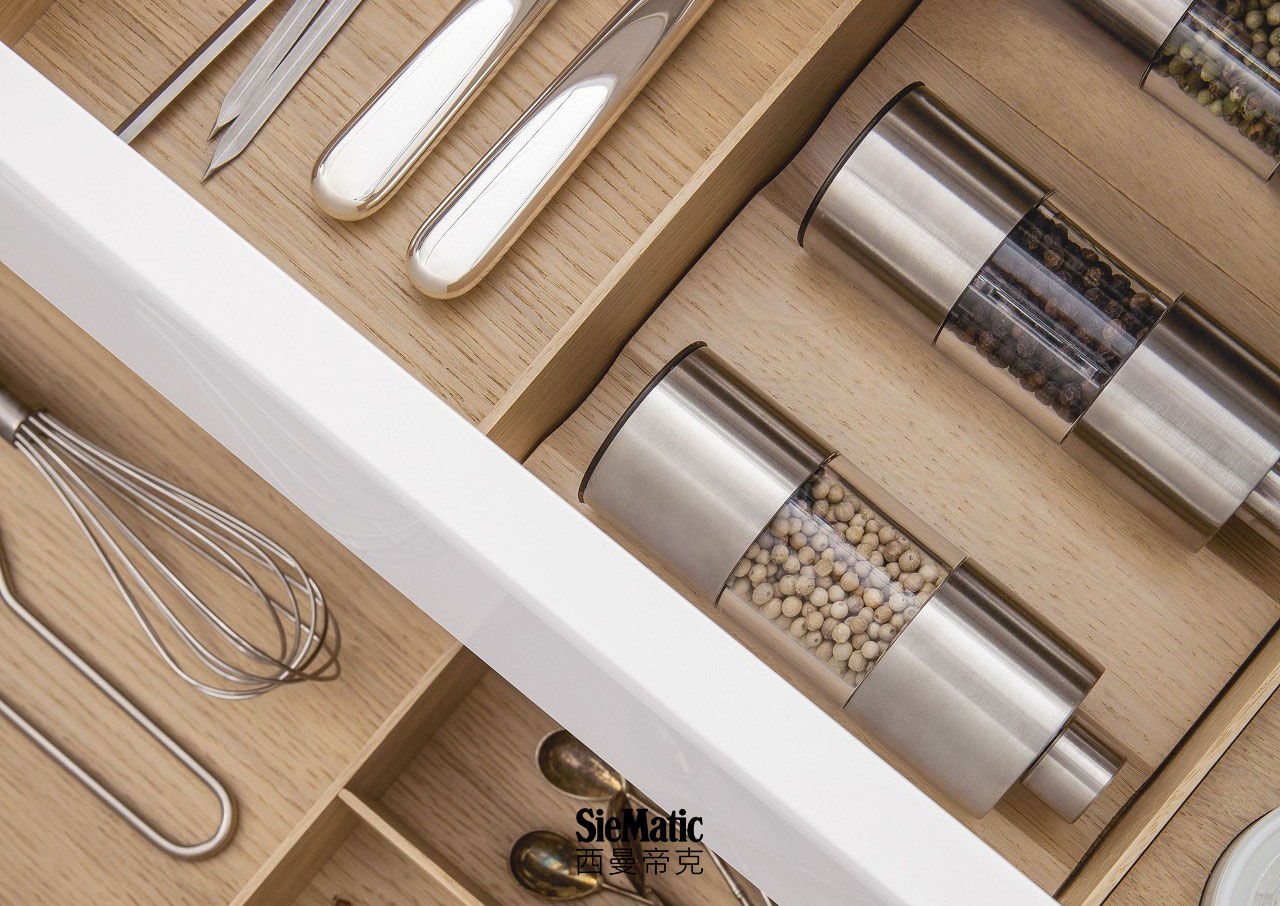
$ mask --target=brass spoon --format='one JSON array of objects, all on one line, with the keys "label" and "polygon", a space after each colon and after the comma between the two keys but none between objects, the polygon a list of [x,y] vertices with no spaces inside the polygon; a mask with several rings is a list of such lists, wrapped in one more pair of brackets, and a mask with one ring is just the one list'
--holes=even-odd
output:
[{"label": "brass spoon", "polygon": [[[567,730],[561,729],[552,732],[542,740],[537,749],[535,758],[540,771],[546,780],[566,795],[585,800],[607,799],[621,794],[654,811],[663,812],[657,805],[634,789],[625,778]],[[707,847],[706,852],[732,894],[744,906],[753,906],[725,864],[714,851]]]},{"label": "brass spoon", "polygon": [[576,900],[607,890],[636,901],[654,906],[655,900],[609,883],[599,874],[580,873],[577,869],[577,846],[572,840],[556,832],[545,830],[537,830],[525,834],[514,843],[509,858],[509,867],[516,881],[532,893],[550,900]]}]

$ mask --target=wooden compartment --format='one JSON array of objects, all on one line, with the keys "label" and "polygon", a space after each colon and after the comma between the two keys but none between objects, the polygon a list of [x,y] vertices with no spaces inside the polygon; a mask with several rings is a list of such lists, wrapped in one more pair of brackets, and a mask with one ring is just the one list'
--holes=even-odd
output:
[{"label": "wooden compartment", "polygon": [[[831,165],[876,111],[904,85],[921,79],[1061,192],[1054,197],[1131,260],[1184,286],[1247,336],[1275,341],[1280,334],[1263,304],[1197,253],[1176,228],[1154,220],[923,41],[913,27],[929,20],[927,3],[861,73],[793,164],[749,203],[643,326],[590,399],[529,460],[530,467],[568,498],[574,499],[582,473],[607,432],[648,378],[689,342],[704,340],[797,416],[995,574],[1108,669],[1082,710],[1119,741],[1130,762],[1105,797],[1074,825],[1066,825],[1026,795],[1016,794],[973,829],[1051,892],[1061,888],[1123,806],[1171,753],[1277,619],[1277,600],[1248,578],[1249,563],[1221,544],[1195,556],[1181,552],[1015,414],[796,245],[798,221]],[[1230,621],[1207,620],[1202,601],[1230,600]]]},{"label": "wooden compartment", "polygon": [[[612,0],[560,3],[404,191],[379,216],[357,225],[328,222],[311,207],[306,177],[323,144],[452,4],[367,2],[242,158],[205,184],[206,131],[220,96],[279,14],[270,13],[135,145],[141,153],[521,460],[571,412],[527,464],[569,499],[603,434],[650,375],[687,341],[704,339],[1004,581],[1109,668],[1084,710],[1121,742],[1131,761],[1101,802],[1073,827],[1017,795],[973,829],[1065,904],[1100,903],[1279,683],[1280,642],[1269,641],[1246,663],[1278,616],[1276,597],[1245,577],[1277,569],[1223,543],[1185,556],[1022,421],[795,246],[796,222],[834,155],[899,86],[920,78],[1051,183],[1072,212],[1129,259],[1177,284],[1270,355],[1280,350],[1275,258],[1264,253],[1280,213],[1280,198],[1132,84],[1120,52],[1060,0],[926,0],[902,29],[913,0],[796,0],[784,12],[747,0],[721,0],[487,281],[460,301],[430,302],[411,293],[401,264],[410,234],[435,203],[610,13]],[[122,452],[238,508],[314,562],[344,627],[345,681],[227,708],[175,689],[110,608],[84,607],[104,590],[92,564],[65,556],[57,508],[17,458],[0,456],[0,484],[15,507],[2,526],[20,587],[57,622],[102,643],[99,662],[132,666],[126,687],[214,765],[250,805],[229,852],[199,866],[176,865],[151,852],[15,738],[2,765],[56,805],[43,828],[0,850],[12,897],[33,902],[126,902],[138,876],[172,902],[235,898],[237,904],[326,903],[350,889],[364,902],[536,902],[509,883],[500,854],[519,824],[552,823],[573,810],[531,774],[530,747],[550,721],[220,448],[5,271],[0,277],[0,376]],[[180,0],[0,0],[0,37],[110,126],[231,10],[230,0],[200,7]],[[87,825],[105,841],[74,878],[59,869],[57,839]],[[855,73],[859,77],[807,150],[755,195],[793,155]],[[38,706],[44,680],[16,665],[2,677]],[[53,684],[71,730],[88,723],[64,679]],[[680,902],[724,902],[708,869]],[[11,815],[29,812],[32,790],[9,782],[0,791]],[[148,772],[136,787],[140,796],[164,794],[165,774]],[[164,817],[193,821],[182,802],[165,805]],[[30,567],[30,561],[58,563],[57,577]]]},{"label": "wooden compartment", "polygon": [[1225,848],[1250,824],[1280,805],[1280,701],[1271,698],[1143,855],[1108,901],[1113,906],[1149,906],[1153,904],[1198,903],[1210,872]]},{"label": "wooden compartment", "polygon": [[[442,304],[414,293],[403,267],[409,239],[434,206],[614,11],[616,0],[559,3],[406,186],[376,217],[348,225],[325,218],[312,204],[309,187],[312,164],[334,134],[453,6],[453,0],[407,3],[364,3],[241,158],[201,184],[212,146],[206,138],[221,96],[280,14],[272,9],[202,79],[134,143],[138,150],[470,419],[482,420],[628,248],[839,5],[837,0],[803,0],[780,17],[747,0],[722,0],[708,14],[490,278],[463,300]],[[13,47],[101,120],[113,127],[237,5],[231,0],[207,4],[55,0]],[[708,82],[703,73],[713,69],[724,76]]]},{"label": "wooden compartment", "polygon": [[[379,731],[358,759],[337,781],[268,866],[241,893],[235,902],[243,906],[293,901],[299,904],[330,903],[334,897],[359,902],[416,902],[478,906],[545,902],[519,886],[510,875],[507,859],[512,843],[529,830],[550,829],[574,838],[577,809],[608,805],[573,799],[551,786],[540,774],[533,759],[540,741],[559,726],[463,648],[446,654]],[[699,845],[671,845],[665,872],[647,875],[650,884],[670,901],[705,906],[734,902],[727,887]],[[607,849],[601,849],[605,876],[611,872]],[[388,871],[381,886],[375,879]],[[688,864],[679,868],[683,852]]]},{"label": "wooden compartment", "polygon": [[[392,205],[368,222],[346,225],[324,219],[311,206],[307,181],[312,161],[331,135],[452,5],[370,1],[358,12],[241,159],[203,185],[207,126],[222,93],[280,14],[273,9],[137,142],[135,148],[516,456],[521,458],[597,379],[635,325],[748,195],[797,147],[831,96],[910,8],[910,0],[802,0],[781,17],[746,0],[717,3],[484,286],[457,303],[434,303],[412,294],[403,271],[404,248],[421,218],[612,11],[610,0],[558,5]],[[130,664],[123,686],[222,776],[244,807],[234,845],[216,859],[190,867],[157,854],[50,767],[10,728],[5,766],[32,783],[4,787],[11,814],[25,814],[33,801],[57,799],[56,821],[0,854],[13,896],[32,902],[127,901],[136,876],[177,901],[227,899],[245,884],[274,849],[291,850],[290,830],[320,801],[325,828],[351,821],[351,806],[335,810],[323,791],[384,718],[415,696],[415,682],[450,641],[446,633],[211,440],[6,270],[0,278],[0,379],[114,449],[229,506],[283,541],[314,567],[343,627],[343,681],[226,707],[176,687],[114,606],[84,607],[107,593],[95,564],[65,554],[65,517],[25,463],[9,455],[0,464],[8,501],[3,528],[20,589],[74,639],[95,639],[94,657],[105,669]],[[235,6],[231,3],[0,0],[0,37],[101,120],[112,126]],[[202,802],[183,799],[184,782],[148,756],[147,773],[126,789],[142,798],[179,794],[157,812],[180,828],[199,828]],[[56,840],[72,826],[101,828],[111,859],[90,858],[75,876],[59,870]],[[40,709],[43,675],[13,670],[21,704]],[[96,737],[81,710],[48,709],[91,744]],[[77,687],[60,678],[55,699],[71,702]],[[620,304],[601,320],[594,315],[602,299]],[[66,566],[56,574],[37,567],[43,561]]]}]

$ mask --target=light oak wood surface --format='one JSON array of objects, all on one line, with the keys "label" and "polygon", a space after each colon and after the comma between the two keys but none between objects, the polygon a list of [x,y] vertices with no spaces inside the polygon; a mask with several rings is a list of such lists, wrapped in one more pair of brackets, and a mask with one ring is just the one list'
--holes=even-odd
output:
[{"label": "light oak wood surface", "polygon": [[[795,246],[795,223],[830,164],[879,105],[906,82],[921,78],[1049,183],[1073,216],[1167,287],[1183,289],[1268,354],[1280,349],[1280,264],[1264,251],[1280,220],[1277,196],[1131,83],[1126,60],[1057,0],[926,0],[862,74],[798,158],[734,216],[818,125],[828,104],[914,4],[909,0],[796,0],[784,14],[758,0],[721,0],[487,282],[455,303],[428,302],[409,291],[401,260],[409,237],[430,208],[612,11],[615,0],[561,2],[397,200],[369,222],[337,225],[313,210],[306,185],[311,162],[333,133],[443,15],[451,0],[369,0],[240,161],[203,186],[207,125],[225,88],[279,15],[273,11],[136,144],[139,150],[520,459],[568,415],[530,460],[532,470],[570,498],[603,433],[657,367],[688,341],[704,338],[1102,661],[1109,671],[1085,707],[1131,756],[1122,776],[1079,824],[1068,827],[1023,793],[972,827],[1070,906],[1096,905],[1168,820],[1280,680],[1280,643],[1272,639],[1214,702],[1280,614],[1280,603],[1244,576],[1280,569],[1221,541],[1199,555],[1182,554],[1016,416]],[[535,776],[531,746],[551,722],[26,289],[7,273],[0,276],[0,376],[92,435],[243,513],[313,562],[343,622],[345,676],[338,684],[289,690],[248,706],[213,705],[175,688],[104,593],[95,565],[66,544],[61,513],[24,463],[0,451],[0,541],[11,552],[19,591],[106,667],[129,664],[117,678],[252,801],[232,850],[201,866],[176,865],[154,854],[14,733],[0,760],[0,809],[13,816],[41,812],[0,848],[0,870],[17,902],[130,902],[145,888],[172,902],[300,903],[535,902],[506,875],[505,848],[520,831],[543,822],[571,830],[572,807]],[[111,126],[231,11],[233,1],[0,0],[0,37]],[[105,769],[169,827],[197,833],[208,807],[181,775],[84,696],[35,644],[15,644],[0,668],[0,690],[69,735],[74,752],[100,754],[94,735],[111,739]],[[726,898],[708,872],[679,901],[709,906]],[[1165,888],[1139,866],[1122,891],[1153,897]],[[74,878],[59,868],[69,833],[82,845]]]},{"label": "light oak wood surface", "polygon": [[[617,0],[573,0],[557,4],[401,192],[377,216],[357,223],[339,223],[322,216],[310,201],[311,165],[335,133],[454,5],[454,0],[370,0],[364,3],[240,159],[201,185],[212,145],[205,140],[222,94],[279,16],[272,9],[134,144],[149,159],[473,421],[482,419],[609,270],[838,5],[838,0],[802,0],[781,17],[759,0],[719,0],[506,258],[480,287],[453,303],[428,300],[411,290],[403,264],[409,240],[433,207],[616,9]],[[58,0],[15,46],[18,51],[94,114],[113,127],[236,6],[233,0],[197,5],[178,0]]]},{"label": "light oak wood surface", "polygon": [[[512,843],[528,830],[551,829],[572,837],[578,829],[575,814],[581,808],[606,808],[609,803],[573,799],[551,786],[538,771],[534,758],[538,743],[558,725],[494,673],[489,674],[455,710],[399,778],[381,797],[381,806],[436,854],[434,858],[456,867],[456,873],[471,880],[478,889],[473,895],[485,902],[538,906],[547,902],[518,886],[509,874],[507,859]],[[666,847],[669,864],[664,874],[648,876],[657,890],[671,902],[694,906],[726,906],[734,901],[698,845],[672,844]],[[698,852],[697,863],[679,874],[679,852],[689,847]],[[610,871],[607,847],[604,853],[605,872]]]},{"label": "light oak wood surface", "polygon": [[1209,873],[1224,849],[1251,822],[1280,806],[1280,699],[1270,699],[1139,860],[1107,902],[1108,906],[1191,906],[1198,903]]},{"label": "light oak wood surface", "polygon": [[[223,778],[241,805],[241,823],[229,850],[198,864],[179,863],[153,849],[9,725],[0,721],[0,813],[8,817],[0,851],[1,903],[129,903],[148,890],[173,903],[227,901],[252,874],[431,663],[452,641],[447,634],[6,270],[0,276],[0,381],[112,450],[221,504],[280,541],[306,564],[324,590],[343,631],[342,676],[337,682],[294,686],[245,703],[215,702],[179,683],[153,653],[54,495],[26,460],[7,446],[0,451],[0,532],[19,595]],[[0,663],[0,691],[164,826],[189,837],[208,834],[213,818],[211,797],[102,698],[11,615],[0,610],[6,645]]]},{"label": "light oak wood surface", "polygon": [[[791,167],[747,206],[641,329],[594,395],[532,458],[531,467],[571,499],[590,456],[625,405],[668,357],[693,340],[706,340],[820,434],[830,439],[928,522],[939,527],[1108,668],[1084,710],[1120,741],[1131,757],[1115,791],[1073,827],[1058,821],[1024,795],[973,826],[1050,891],[1063,882],[1128,796],[1162,762],[1277,619],[1278,603],[1215,552],[1183,554],[1016,415],[796,246],[795,229],[812,193],[842,150],[884,101],[909,82],[922,78],[1018,158],[1029,161],[1104,235],[1124,237],[1126,255],[1220,303],[1227,299],[1252,336],[1277,336],[1263,305],[959,69],[903,28],[865,69]],[[1205,620],[1204,601],[1231,600],[1231,621]]]}]

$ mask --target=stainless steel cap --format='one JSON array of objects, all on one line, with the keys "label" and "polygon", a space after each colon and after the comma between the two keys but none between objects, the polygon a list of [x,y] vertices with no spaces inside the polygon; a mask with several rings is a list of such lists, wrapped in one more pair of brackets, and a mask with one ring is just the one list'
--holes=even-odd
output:
[{"label": "stainless steel cap", "polygon": [[713,606],[736,563],[780,508],[833,451],[793,420],[701,342],[685,349],[661,370],[624,413],[602,445],[583,478],[578,497],[648,551],[704,606]]},{"label": "stainless steel cap", "polygon": [[893,98],[858,136],[818,192],[800,228],[799,241],[806,250],[833,267],[864,292],[899,315],[914,330],[932,342],[961,294],[1019,221],[1049,193],[918,82]]},{"label": "stainless steel cap", "polygon": [[1055,812],[1068,821],[1076,821],[1110,783],[1123,765],[1123,761],[1086,720],[1077,718],[1072,720],[1031,769],[1022,779],[1022,784],[1054,808]]},{"label": "stainless steel cap", "polygon": [[1191,4],[1191,0],[1070,0],[1079,8],[1114,36],[1137,53],[1145,65],[1151,60],[1177,25]]},{"label": "stainless steel cap", "polygon": [[[1101,760],[1094,749],[1073,745],[1056,745],[1082,701],[1101,675],[1101,670],[1037,618],[975,563],[966,561],[954,569],[867,676],[844,708],[854,721],[955,802],[977,817],[985,814],[1038,763],[1046,766],[1033,790],[1066,820],[1074,820],[1093,796],[1109,781],[1123,760],[1111,753]],[[1064,780],[1072,776],[1084,779],[1073,784]]]},{"label": "stainless steel cap", "polygon": [[1065,447],[1125,499],[1192,548],[1200,548],[1243,507],[1242,518],[1266,521],[1275,506],[1267,500],[1274,493],[1269,476],[1280,459],[1280,372],[1183,296],[1168,310],[1081,417],[1067,437]]}]

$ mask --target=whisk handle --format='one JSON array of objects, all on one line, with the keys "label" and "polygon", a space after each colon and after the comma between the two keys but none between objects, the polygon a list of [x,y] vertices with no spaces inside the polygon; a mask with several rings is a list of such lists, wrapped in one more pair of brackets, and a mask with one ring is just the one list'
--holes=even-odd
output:
[{"label": "whisk handle", "polygon": [[15,439],[19,428],[31,414],[31,410],[13,395],[4,386],[0,384],[0,436],[6,441],[12,443]]}]

